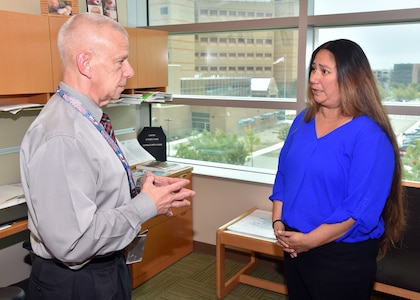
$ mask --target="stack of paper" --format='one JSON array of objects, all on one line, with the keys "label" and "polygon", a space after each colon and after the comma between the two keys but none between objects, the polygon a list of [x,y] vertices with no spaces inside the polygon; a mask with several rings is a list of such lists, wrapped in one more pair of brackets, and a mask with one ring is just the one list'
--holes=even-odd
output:
[{"label": "stack of paper", "polygon": [[24,196],[23,190],[21,185],[19,182],[18,184],[2,185],[0,187],[0,209],[6,208],[15,205],[26,202]]},{"label": "stack of paper", "polygon": [[24,109],[35,108],[39,108],[43,107],[43,104],[25,103],[21,103],[23,104],[16,104],[0,105],[0,111],[5,112],[11,112],[9,113],[15,114]]},{"label": "stack of paper", "polygon": [[266,239],[272,241],[276,240],[273,230],[272,225],[272,214],[270,211],[266,211],[257,209],[242,219],[228,227],[227,230],[231,232],[236,233],[243,235],[250,236],[262,239]]},{"label": "stack of paper", "polygon": [[178,163],[170,162],[164,161],[166,162],[158,161],[151,161],[149,162],[148,162],[136,165],[136,169],[138,170],[142,170],[157,171],[167,173],[173,172],[187,168],[185,167],[187,166]]},{"label": "stack of paper", "polygon": [[129,139],[131,140],[119,141],[120,148],[122,149],[122,150],[130,166],[134,166],[143,163],[148,162],[156,160],[155,159],[152,155],[141,146],[136,139]]},{"label": "stack of paper", "polygon": [[140,92],[136,93],[136,96],[140,96],[143,102],[163,102],[172,101],[172,94],[163,92],[151,92],[143,91],[145,92]]},{"label": "stack of paper", "polygon": [[127,94],[121,94],[119,99],[117,100],[113,100],[109,103],[114,104],[127,104],[125,105],[134,104],[140,104],[143,102],[142,97],[138,96],[139,95]]}]

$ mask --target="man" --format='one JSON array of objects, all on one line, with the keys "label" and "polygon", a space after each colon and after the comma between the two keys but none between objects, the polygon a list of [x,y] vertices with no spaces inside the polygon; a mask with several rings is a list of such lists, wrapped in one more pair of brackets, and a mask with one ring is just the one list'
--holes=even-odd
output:
[{"label": "man", "polygon": [[132,180],[131,173],[119,148],[100,123],[103,113],[101,108],[112,100],[119,98],[128,78],[135,74],[127,59],[129,47],[127,33],[121,25],[109,18],[98,14],[82,13],[72,17],[63,25],[58,34],[58,44],[63,70],[63,77],[57,92],[48,102],[28,130],[22,142],[20,159],[22,184],[27,202],[31,245],[35,255],[29,285],[29,299],[118,299],[131,299],[131,284],[129,271],[121,251],[135,239],[143,222],[159,214],[172,215],[170,208],[190,205],[186,198],[194,195],[193,191],[184,188],[189,182],[184,179],[159,177],[149,174],[143,179],[141,191],[137,196]]}]

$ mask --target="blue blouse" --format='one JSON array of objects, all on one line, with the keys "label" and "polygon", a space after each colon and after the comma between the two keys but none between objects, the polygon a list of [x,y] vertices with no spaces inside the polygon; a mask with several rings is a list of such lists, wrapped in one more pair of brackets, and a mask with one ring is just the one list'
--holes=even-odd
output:
[{"label": "blue blouse", "polygon": [[380,238],[384,231],[384,226],[381,214],[390,191],[393,175],[395,160],[392,144],[380,126],[367,116],[360,116],[354,119],[322,137],[317,138],[314,119],[307,123],[303,121],[304,110],[294,120],[279,157],[278,169],[273,188],[273,192],[269,199],[273,201],[278,200],[283,201],[282,219],[290,226],[304,233],[308,233],[322,224],[331,224],[340,223],[352,217],[356,222],[353,227],[336,241],[349,242],[358,242],[370,239]]}]

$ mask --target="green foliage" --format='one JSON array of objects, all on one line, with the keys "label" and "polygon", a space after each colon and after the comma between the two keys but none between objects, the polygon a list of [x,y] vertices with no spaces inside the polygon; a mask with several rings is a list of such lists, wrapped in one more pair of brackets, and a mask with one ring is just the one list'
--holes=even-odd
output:
[{"label": "green foliage", "polygon": [[390,93],[391,93],[389,90],[384,88],[383,85],[377,82],[377,85],[381,99],[386,99],[390,97]]},{"label": "green foliage", "polygon": [[404,172],[403,177],[405,180],[420,181],[420,140],[416,140],[414,145],[410,146],[408,146],[406,152],[402,158],[402,162],[404,166]]},{"label": "green foliage", "polygon": [[253,128],[248,127],[245,132],[244,141],[246,148],[250,154],[251,153],[254,152],[254,147],[260,143],[260,138],[256,135],[252,129]]},{"label": "green foliage", "polygon": [[412,83],[408,85],[402,84],[393,84],[392,88],[391,89],[391,93],[393,98],[399,101],[410,101],[418,99],[420,99],[420,84],[416,83]]},{"label": "green foliage", "polygon": [[290,129],[291,125],[287,124],[283,124],[275,133],[277,133],[277,136],[279,140],[283,141],[285,140]]},{"label": "green foliage", "polygon": [[176,157],[180,157],[188,159],[216,162],[239,165],[244,165],[247,157],[250,152],[247,149],[246,143],[240,140],[236,134],[227,134],[219,129],[213,134],[205,130],[200,133],[196,131],[193,132],[187,143],[181,144],[177,147]]}]

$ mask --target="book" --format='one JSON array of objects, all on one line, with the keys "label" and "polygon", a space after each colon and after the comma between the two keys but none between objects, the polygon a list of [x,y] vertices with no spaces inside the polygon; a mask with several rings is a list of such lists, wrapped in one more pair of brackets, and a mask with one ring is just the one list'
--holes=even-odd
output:
[{"label": "book", "polygon": [[227,231],[239,234],[244,235],[275,242],[276,238],[273,231],[272,224],[272,212],[256,209],[255,211],[243,218],[238,221],[227,227]]}]

